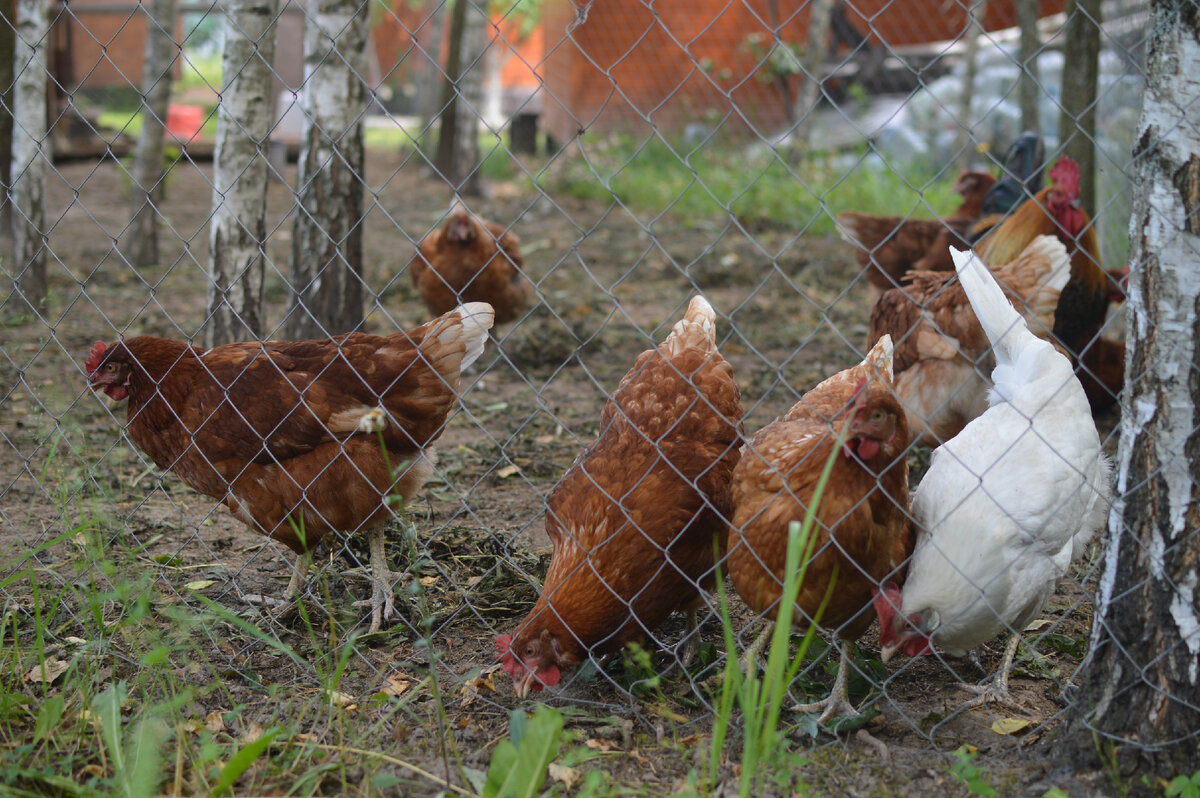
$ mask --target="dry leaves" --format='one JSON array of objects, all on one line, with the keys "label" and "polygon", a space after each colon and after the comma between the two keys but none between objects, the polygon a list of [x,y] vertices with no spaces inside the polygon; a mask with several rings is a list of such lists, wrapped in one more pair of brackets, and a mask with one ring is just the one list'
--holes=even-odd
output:
[{"label": "dry leaves", "polygon": [[224,731],[226,727],[224,722],[223,715],[220,711],[215,710],[208,713],[205,718],[204,725],[210,732],[216,733]]},{"label": "dry leaves", "polygon": [[33,668],[24,675],[24,680],[30,682],[40,682],[46,684],[52,684],[69,669],[69,663],[65,661],[51,657]]},{"label": "dry leaves", "polygon": [[409,690],[412,685],[412,680],[401,673],[392,674],[385,678],[384,682],[377,694],[397,697],[402,695]]},{"label": "dry leaves", "polygon": [[493,693],[499,692],[494,682],[495,674],[501,670],[501,666],[496,664],[482,670],[477,677],[467,679],[459,691],[462,706],[469,706],[479,699],[484,690]]},{"label": "dry leaves", "polygon": [[992,731],[998,734],[1005,735],[1009,735],[1016,734],[1029,729],[1032,726],[1033,722],[1029,720],[1016,718],[1003,718],[995,721],[991,727]]},{"label": "dry leaves", "polygon": [[548,767],[548,773],[552,780],[562,783],[568,789],[572,788],[582,776],[578,769],[556,763],[551,763]]}]

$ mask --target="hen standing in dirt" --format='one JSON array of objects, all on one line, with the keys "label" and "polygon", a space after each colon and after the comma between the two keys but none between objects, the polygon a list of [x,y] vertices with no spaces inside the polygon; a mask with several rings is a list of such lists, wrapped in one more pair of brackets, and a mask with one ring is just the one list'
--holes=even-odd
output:
[{"label": "hen standing in dirt", "polygon": [[162,468],[173,471],[194,490],[223,501],[237,519],[294,549],[302,558],[289,586],[289,597],[299,591],[314,548],[328,532],[370,530],[372,578],[372,632],[395,613],[381,525],[392,516],[389,498],[410,499],[430,475],[434,460],[432,447],[458,397],[460,375],[482,352],[494,316],[485,303],[469,303],[411,331],[382,336],[353,333],[323,340],[247,342],[200,350],[178,340],[140,336],[108,345],[97,341],[85,363],[91,387],[118,401],[127,399],[127,431],[131,440]]},{"label": "hen standing in dirt", "polygon": [[742,407],[731,367],[716,349],[714,311],[699,295],[691,300],[687,313],[660,347],[642,353],[603,409],[599,439],[580,456],[549,497],[546,526],[555,548],[540,598],[513,635],[497,638],[497,651],[519,697],[559,682],[562,670],[580,664],[584,658],[614,652],[630,641],[642,640],[676,610],[693,612],[715,580],[715,545],[724,551],[730,508],[730,477],[739,455]]},{"label": "hen standing in dirt", "polygon": [[[751,608],[774,619],[783,590],[789,524],[804,521],[825,465],[833,455],[833,466],[824,494],[816,508],[815,547],[796,601],[796,624],[811,623],[828,592],[829,600],[819,624],[847,642],[857,639],[874,620],[870,608],[873,594],[884,580],[897,579],[912,548],[913,537],[908,516],[908,468],[906,459],[909,437],[903,408],[892,391],[892,341],[884,335],[859,365],[830,377],[803,396],[786,415],[761,430],[747,445],[733,476],[734,513],[728,567],[735,588]],[[795,708],[799,711],[820,711],[822,723],[836,715],[858,715],[846,692],[850,647],[843,644],[837,676],[828,699]],[[843,424],[848,436],[835,454]],[[766,633],[749,650],[756,653]]]},{"label": "hen standing in dirt", "polygon": [[432,314],[444,313],[463,302],[475,301],[486,302],[494,307],[496,324],[512,321],[529,303],[533,288],[520,270],[523,265],[518,236],[510,230],[474,215],[456,199],[443,226],[429,233],[420,243],[417,255],[410,264],[410,276],[423,302]]}]

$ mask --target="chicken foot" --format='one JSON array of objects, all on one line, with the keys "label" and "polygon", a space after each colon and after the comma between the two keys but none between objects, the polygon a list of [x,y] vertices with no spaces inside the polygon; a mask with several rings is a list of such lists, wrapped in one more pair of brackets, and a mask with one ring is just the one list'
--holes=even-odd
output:
[{"label": "chicken foot", "polygon": [[963,705],[963,709],[969,709],[982,706],[989,702],[993,702],[1009,707],[1020,708],[1019,704],[1013,699],[1009,691],[1009,679],[1020,640],[1020,634],[1013,633],[1006,646],[1001,666],[993,680],[987,684],[974,685],[960,684],[960,688],[976,694],[976,697],[969,700]]},{"label": "chicken foot", "polygon": [[700,644],[698,614],[697,608],[693,607],[686,610],[686,625],[684,639],[676,647],[675,656],[681,667],[685,670],[690,668],[699,652]]},{"label": "chicken foot", "polygon": [[850,658],[850,646],[847,644],[842,646],[837,674],[829,696],[820,701],[809,703],[798,704],[791,708],[793,712],[809,714],[819,711],[818,723],[824,723],[837,718],[857,717],[861,712],[849,701],[847,686]]},{"label": "chicken foot", "polygon": [[395,576],[387,567],[385,547],[385,532],[383,526],[376,526],[369,531],[370,557],[372,592],[371,602],[372,613],[368,635],[380,631],[383,620],[392,620],[395,616],[394,593],[392,588]]}]

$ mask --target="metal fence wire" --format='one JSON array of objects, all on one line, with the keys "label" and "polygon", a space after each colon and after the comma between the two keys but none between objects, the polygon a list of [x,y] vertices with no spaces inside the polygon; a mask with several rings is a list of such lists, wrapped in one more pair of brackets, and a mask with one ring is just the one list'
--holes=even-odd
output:
[{"label": "metal fence wire", "polygon": [[[1092,101],[1077,109],[1063,2],[804,2],[351,2],[269,3],[268,26],[251,29],[243,3],[22,2],[4,28],[21,54],[4,107],[38,155],[13,161],[7,210],[14,231],[35,224],[39,236],[10,261],[0,368],[0,537],[9,562],[0,572],[6,640],[27,650],[36,635],[64,662],[111,657],[121,673],[146,663],[139,645],[116,631],[135,617],[183,678],[205,683],[217,672],[234,693],[324,686],[332,648],[351,637],[344,689],[363,694],[434,669],[447,684],[450,712],[506,711],[519,704],[497,660],[496,637],[515,634],[537,601],[555,556],[577,558],[545,613],[568,627],[562,647],[596,647],[537,698],[630,719],[641,730],[711,723],[714,676],[754,641],[769,610],[738,595],[739,498],[721,465],[762,455],[753,437],[823,380],[860,363],[886,325],[875,299],[932,249],[918,220],[971,237],[953,211],[967,171],[1010,186],[1008,214],[1032,197],[1043,222],[1052,212],[1041,182],[1064,152],[1091,152],[1081,179],[1090,248],[1106,278],[1103,306],[1073,320],[1036,305],[1051,276],[1031,290],[1009,283],[1031,328],[1059,341],[1088,375],[1102,449],[1115,453],[1124,357],[1120,272],[1127,262],[1133,143],[1142,96],[1147,2],[1104,0]],[[882,663],[870,588],[839,610],[839,592],[903,580],[904,555],[862,553],[863,513],[907,512],[936,445],[976,413],[994,364],[984,343],[954,340],[967,357],[931,355],[929,339],[903,325],[896,334],[896,372],[927,356],[955,361],[964,384],[926,372],[917,385],[938,390],[927,440],[910,444],[865,488],[831,478],[815,560],[842,562],[823,625],[790,692],[800,703],[828,695],[844,652],[851,702],[882,712],[867,728],[908,748],[948,751],[985,727],[994,750],[1019,748],[1061,721],[1088,641],[1104,533],[1079,537],[1074,556],[1047,569],[1031,613],[997,605],[997,630],[967,658],[944,651]],[[322,539],[296,603],[286,599],[301,558],[232,515],[223,489],[195,489],[205,468],[233,482],[272,472],[265,496],[304,495],[326,478],[334,493],[307,506],[314,536],[326,508],[351,508],[379,453],[357,462],[349,441],[376,440],[361,402],[349,426],[323,409],[385,359],[349,344],[314,366],[292,349],[266,363],[261,348],[251,367],[197,362],[185,348],[155,360],[145,389],[170,409],[138,419],[89,388],[92,345],[155,335],[205,348],[232,314],[224,342],[410,331],[442,312],[437,294],[494,304],[498,317],[475,364],[433,379],[448,393],[446,422],[411,436],[437,437],[427,480],[401,503],[375,498],[376,510]],[[637,357],[667,339],[699,294],[715,309],[715,342],[741,398],[728,443],[699,468],[690,461],[720,433],[688,427],[730,413],[701,378],[712,365],[675,363],[627,389],[656,366]],[[1005,631],[1020,635],[1009,703],[969,707],[967,686],[998,670]],[[371,634],[372,526],[379,521],[395,614]],[[677,560],[687,535],[704,524],[729,532],[727,552],[698,566]],[[1014,542],[1010,560],[956,573],[965,581],[1008,582],[1038,541]],[[486,270],[455,283],[472,226],[463,213],[492,222],[473,234],[494,251]],[[810,397],[809,422],[832,431],[859,398],[852,383],[827,406]],[[29,128],[19,86],[36,69],[48,90],[44,129]],[[164,127],[160,172],[135,165],[141,130]],[[338,449],[316,470],[291,470],[283,451],[307,452],[330,439]],[[898,217],[872,241],[843,211]],[[169,64],[152,80],[147,32],[168,38]],[[650,605],[679,609],[699,596],[697,630],[679,613],[647,623]],[[215,228],[228,216],[236,235],[218,276]],[[716,580],[720,574],[737,651],[726,651]],[[1013,145],[1032,130],[1045,155],[1032,167]],[[214,171],[237,157],[230,131],[251,153],[230,181]],[[45,300],[23,302],[39,261],[45,271]],[[218,436],[241,461],[219,463],[202,435]],[[24,42],[24,14],[47,14],[41,37]],[[941,325],[935,290],[923,295],[925,324]],[[413,407],[380,399],[394,430]],[[812,499],[793,483],[768,488],[804,506]],[[694,526],[661,530],[691,500]],[[420,362],[385,378],[408,391]],[[42,170],[35,214],[19,199]],[[169,101],[153,109],[148,83],[169,86]],[[654,577],[635,586],[627,573],[656,562]],[[814,565],[805,588],[823,591],[829,576]],[[260,80],[247,106],[228,108],[243,87]],[[816,452],[783,472],[820,471]],[[178,403],[212,394],[214,406],[184,411]],[[1017,22],[1032,7],[1038,18],[1022,42]],[[604,449],[624,421],[627,449]],[[253,45],[241,63],[229,53],[248,35]],[[891,493],[885,481],[904,468],[909,482]],[[420,457],[396,443],[401,470]],[[150,238],[157,246],[150,260],[132,254]],[[295,512],[275,536],[295,534]],[[1004,480],[1036,479],[1013,468]]]}]

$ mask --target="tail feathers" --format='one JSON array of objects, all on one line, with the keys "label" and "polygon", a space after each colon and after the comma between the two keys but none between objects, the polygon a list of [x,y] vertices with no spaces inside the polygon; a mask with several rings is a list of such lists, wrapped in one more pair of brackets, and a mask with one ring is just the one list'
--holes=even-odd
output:
[{"label": "tail feathers", "polygon": [[973,252],[950,249],[962,285],[973,309],[996,354],[998,364],[1013,363],[1030,343],[1038,340],[1029,330],[1020,314],[1015,309],[989,270]]},{"label": "tail feathers", "polygon": [[706,352],[716,352],[716,344],[715,311],[707,300],[701,295],[696,295],[690,302],[684,317],[673,326],[672,331],[662,345],[663,352],[668,356],[676,356],[686,349],[700,349]]},{"label": "tail feathers", "polygon": [[[487,334],[494,322],[494,311],[491,305],[483,302],[470,302],[462,305],[432,322],[419,347],[431,363],[443,362],[445,349],[459,342],[465,347],[457,368],[458,373],[463,372],[482,355],[487,338]],[[449,364],[453,358],[444,360]]]}]

